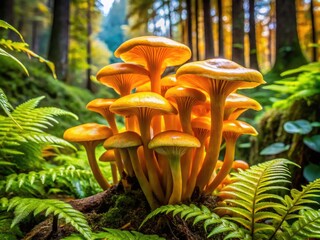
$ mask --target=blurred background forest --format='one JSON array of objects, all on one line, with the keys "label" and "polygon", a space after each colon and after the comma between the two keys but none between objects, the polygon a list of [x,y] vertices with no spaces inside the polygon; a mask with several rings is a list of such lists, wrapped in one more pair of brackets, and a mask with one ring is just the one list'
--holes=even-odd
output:
[{"label": "blurred background forest", "polygon": [[[250,113],[244,116],[259,129],[260,137],[254,141],[243,138],[237,158],[245,157],[253,164],[277,156],[283,156],[314,169],[320,169],[315,159],[319,159],[320,145],[312,150],[304,144],[303,137],[287,133],[283,128],[284,123],[304,118],[311,123],[320,119],[319,99],[320,17],[320,0],[152,0],[0,0],[0,18],[13,26],[21,33],[31,50],[54,63],[57,76],[56,80],[45,65],[34,59],[29,59],[25,54],[13,52],[26,66],[30,73],[28,77],[17,64],[0,54],[0,87],[7,96],[10,103],[15,106],[37,96],[46,96],[39,106],[56,106],[76,114],[80,120],[70,119],[62,120],[60,124],[49,130],[60,137],[67,127],[86,122],[105,122],[101,117],[86,110],[85,106],[91,100],[98,97],[111,98],[118,96],[115,92],[95,81],[95,75],[100,68],[108,64],[121,61],[113,56],[114,50],[127,39],[138,36],[147,35],[165,36],[188,45],[192,51],[192,61],[218,57],[231,59],[244,66],[256,69],[262,72],[269,86],[245,93],[257,100],[264,106],[264,111],[258,115]],[[14,42],[20,40],[18,35],[12,31],[1,30],[0,46],[6,48],[3,38]],[[276,148],[261,154],[261,150],[277,142]],[[317,134],[320,128],[313,128],[312,134]],[[316,138],[313,144],[320,144],[320,137]],[[286,78],[284,84],[276,82],[282,78]],[[293,70],[286,75],[279,75],[288,70]]]}]

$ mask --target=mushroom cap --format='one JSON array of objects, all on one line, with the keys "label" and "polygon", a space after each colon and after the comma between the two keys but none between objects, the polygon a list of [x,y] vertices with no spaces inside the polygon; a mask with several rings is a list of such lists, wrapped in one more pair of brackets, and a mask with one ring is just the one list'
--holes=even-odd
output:
[{"label": "mushroom cap", "polygon": [[243,170],[250,168],[249,164],[245,161],[243,160],[234,160],[233,165],[232,163],[232,168],[237,169],[239,168]]},{"label": "mushroom cap", "polygon": [[206,100],[204,103],[197,105],[195,105],[192,109],[192,114],[198,117],[204,116],[208,116],[210,115],[211,107],[210,99],[208,96]]},{"label": "mushroom cap", "polygon": [[117,134],[116,134],[107,139],[106,140],[103,145],[105,149],[115,149],[126,148],[137,147],[143,144],[140,136],[138,133],[132,131],[128,131]]},{"label": "mushroom cap", "polygon": [[230,93],[232,94],[228,95],[227,100],[226,98],[225,108],[249,108],[257,111],[262,109],[262,106],[255,100],[246,96],[240,94],[234,93]]},{"label": "mushroom cap", "polygon": [[206,100],[206,96],[203,92],[199,90],[194,88],[190,88],[178,86],[174,87],[173,87],[167,90],[165,97],[168,99],[176,99],[178,98],[185,99],[187,98],[194,99],[193,105],[201,104],[205,102]]},{"label": "mushroom cap", "polygon": [[177,70],[176,75],[179,83],[185,84],[189,86],[195,86],[208,92],[212,89],[212,81],[219,81],[221,80],[236,83],[236,87],[228,89],[230,93],[237,88],[251,88],[259,85],[265,83],[261,73],[255,70],[242,67],[242,66],[232,61],[226,59],[216,58],[202,61],[191,62],[183,65]]},{"label": "mushroom cap", "polygon": [[183,63],[188,60],[191,56],[191,52],[189,48],[185,45],[170,39],[164,37],[154,36],[141,36],[129,40],[120,45],[116,50],[114,54],[116,57],[120,57],[124,62],[131,62],[139,64],[146,66],[148,65],[147,59],[152,56],[162,57],[163,61],[161,68],[168,66],[174,66],[179,65]]},{"label": "mushroom cap", "polygon": [[134,115],[138,115],[140,110],[143,108],[147,108],[151,110],[153,114],[177,114],[177,111],[170,102],[160,95],[156,93],[150,92],[138,92],[140,93],[135,93],[122,97],[118,99],[111,105],[110,110],[115,113],[126,116]]},{"label": "mushroom cap", "polygon": [[102,98],[98,98],[89,102],[86,106],[87,109],[96,112],[101,112],[101,110],[105,109],[109,109],[111,105],[116,99],[108,99]]},{"label": "mushroom cap", "polygon": [[112,136],[112,130],[108,127],[107,126],[95,123],[86,123],[67,129],[64,133],[63,138],[68,141],[81,143],[84,142],[97,141],[101,141],[106,139]]},{"label": "mushroom cap", "polygon": [[106,151],[100,156],[99,161],[106,162],[114,162],[116,161],[114,152],[111,148],[110,150]]},{"label": "mushroom cap", "polygon": [[121,94],[128,89],[130,91],[135,88],[149,81],[150,81],[149,72],[145,68],[140,65],[132,63],[116,63],[105,66],[97,73],[97,80],[103,84],[109,87],[114,89],[118,94]]},{"label": "mushroom cap", "polygon": [[202,117],[198,117],[191,120],[191,125],[193,129],[202,129],[209,130],[210,132],[211,128],[211,119],[209,117],[203,116]]},{"label": "mushroom cap", "polygon": [[195,147],[196,148],[200,147],[200,143],[198,139],[195,137],[189,134],[183,132],[172,130],[167,130],[169,131],[162,132],[158,134],[149,142],[148,146],[150,149],[154,149],[157,152],[164,155],[171,154],[173,150],[175,152],[173,153],[178,153],[183,154],[186,149]]},{"label": "mushroom cap", "polygon": [[223,133],[224,137],[228,137],[229,135],[234,136],[239,136],[243,134],[247,134],[255,136],[258,134],[255,128],[249,124],[245,122],[237,120],[225,120],[223,123]]},{"label": "mushroom cap", "polygon": [[175,75],[176,74],[171,74],[166,76],[161,79],[161,95],[164,96],[167,90],[177,85],[177,81]]}]

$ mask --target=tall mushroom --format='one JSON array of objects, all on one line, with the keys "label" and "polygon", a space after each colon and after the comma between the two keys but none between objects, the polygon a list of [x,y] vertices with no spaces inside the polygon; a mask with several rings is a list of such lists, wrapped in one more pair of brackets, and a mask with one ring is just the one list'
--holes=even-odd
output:
[{"label": "tall mushroom", "polygon": [[127,153],[129,158],[126,160],[131,162],[130,163],[141,188],[144,193],[151,208],[153,209],[158,208],[159,204],[155,198],[154,198],[151,186],[146,177],[144,173],[138,158],[137,151],[138,147],[142,145],[142,141],[140,136],[136,132],[128,131],[121,133],[117,134],[109,138],[104,142],[103,146],[107,149],[119,149],[121,153]]},{"label": "tall mushroom", "polygon": [[210,194],[223,180],[228,174],[230,171],[232,167],[234,159],[236,141],[237,141],[238,137],[244,134],[257,135],[257,131],[250,125],[244,122],[236,120],[228,120],[223,122],[223,136],[226,142],[226,149],[224,159],[222,166],[220,170],[213,180],[207,187],[205,191]]},{"label": "tall mushroom", "polygon": [[196,148],[200,147],[200,143],[197,138],[189,134],[177,131],[168,131],[162,132],[158,134],[152,139],[148,145],[150,149],[153,149],[160,154],[167,156],[169,163],[172,175],[173,183],[173,187],[171,196],[169,200],[169,204],[177,203],[181,201],[182,193],[182,179],[180,163],[180,159],[183,154],[190,148]]},{"label": "tall mushroom", "polygon": [[237,89],[242,88],[250,88],[255,87],[263,83],[265,83],[261,74],[255,70],[245,68],[229,60],[216,58],[203,61],[188,63],[179,68],[176,74],[178,82],[188,86],[193,86],[201,89],[207,92],[210,96],[211,110],[211,130],[209,148],[205,158],[203,166],[197,179],[197,185],[201,192],[209,181],[212,174],[219,155],[222,136],[222,132],[224,112],[224,108],[226,97]]},{"label": "tall mushroom", "polygon": [[161,172],[159,168],[158,163],[155,158],[152,151],[148,148],[148,144],[151,138],[150,130],[150,126],[152,118],[157,115],[172,114],[177,114],[177,110],[164,98],[160,95],[156,93],[150,92],[142,92],[140,93],[135,93],[122,97],[114,102],[110,109],[112,111],[118,114],[125,116],[129,116],[133,115],[137,116],[142,140],[143,144],[143,148],[146,161],[146,166],[150,183],[155,194],[160,201],[164,200],[164,195],[161,187],[160,180],[160,176]]},{"label": "tall mushroom", "polygon": [[116,163],[115,155],[114,150],[107,150],[109,151],[105,151],[99,158],[99,161],[105,162],[109,162],[110,164],[111,172],[112,174],[113,184],[117,184],[118,182],[118,177]]},{"label": "tall mushroom", "polygon": [[[154,36],[141,36],[129,40],[120,45],[116,50],[114,54],[116,57],[120,57],[124,62],[130,62],[139,64],[145,66],[149,70],[151,83],[151,91],[156,93],[161,94],[161,83],[160,85],[161,76],[167,66],[174,66],[179,65],[187,61],[191,56],[191,52],[189,48],[185,45],[170,39],[164,37]],[[161,128],[161,117],[156,117],[154,121],[154,132],[156,133],[160,132]]]},{"label": "tall mushroom", "polygon": [[95,123],[88,123],[80,125],[67,129],[64,133],[63,138],[68,141],[75,142],[83,145],[85,148],[90,166],[93,174],[98,183],[104,191],[111,186],[103,176],[97,163],[95,153],[95,149],[98,144],[101,143],[112,135],[112,130],[109,128],[107,126]]}]

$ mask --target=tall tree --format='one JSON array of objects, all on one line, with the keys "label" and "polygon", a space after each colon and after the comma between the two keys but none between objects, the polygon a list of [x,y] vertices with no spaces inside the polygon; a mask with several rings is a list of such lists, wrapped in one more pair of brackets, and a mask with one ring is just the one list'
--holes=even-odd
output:
[{"label": "tall tree", "polygon": [[91,43],[92,25],[92,19],[91,12],[92,0],[87,0],[87,40],[86,48],[87,52],[86,61],[87,59],[87,71],[86,88],[91,91],[93,91],[92,87],[91,74],[91,67],[92,63],[91,52]]},{"label": "tall tree", "polygon": [[297,30],[296,12],[295,1],[291,0],[276,0],[276,59],[272,71],[276,73],[280,73],[288,69],[291,69],[307,63],[307,61],[301,50],[298,37]]},{"label": "tall tree", "polygon": [[252,68],[258,70],[259,70],[258,60],[257,55],[256,36],[256,32],[255,15],[255,0],[249,0],[249,28],[250,26],[249,35],[249,42],[250,50],[249,54],[250,60],[250,68]]},{"label": "tall tree", "polygon": [[204,25],[204,30],[205,50],[205,57],[206,59],[214,57],[214,53],[213,34],[212,24],[211,9],[211,1],[209,0],[203,0],[202,5],[203,9]]},{"label": "tall tree", "polygon": [[195,0],[195,27],[196,31],[195,33],[196,37],[195,40],[196,40],[195,44],[196,50],[196,59],[197,61],[200,60],[199,42],[199,36],[200,38],[199,33],[199,0]]},{"label": "tall tree", "polygon": [[53,17],[52,27],[50,41],[49,46],[48,59],[54,63],[56,68],[56,73],[59,79],[66,81],[67,80],[68,62],[69,35],[69,26],[70,4],[70,0],[54,0]]},{"label": "tall tree", "polygon": [[[14,25],[14,16],[13,12],[14,4],[14,0],[0,0],[0,19],[5,21],[12,25]],[[12,39],[13,37],[14,36],[12,31],[9,31],[8,34],[9,34],[9,38]],[[4,33],[1,28],[0,34]]]},{"label": "tall tree", "polygon": [[193,49],[193,41],[192,37],[193,33],[192,26],[192,1],[190,0],[186,0],[186,4],[187,20],[187,34],[188,32],[187,39],[187,43],[192,52]]},{"label": "tall tree", "polygon": [[[314,4],[314,0],[311,0],[310,3],[310,11],[311,21],[312,37],[312,43],[317,43],[317,35],[315,19]],[[317,49],[318,48],[314,47],[312,49],[312,61],[317,61],[318,58],[317,53]]]},{"label": "tall tree", "polygon": [[244,65],[245,64],[244,53],[244,15],[243,0],[232,0],[232,60],[240,64],[240,65]]},{"label": "tall tree", "polygon": [[224,57],[224,37],[223,30],[224,32],[223,25],[223,17],[222,4],[222,0],[217,0],[217,4],[218,20],[218,43],[219,55],[220,57]]}]

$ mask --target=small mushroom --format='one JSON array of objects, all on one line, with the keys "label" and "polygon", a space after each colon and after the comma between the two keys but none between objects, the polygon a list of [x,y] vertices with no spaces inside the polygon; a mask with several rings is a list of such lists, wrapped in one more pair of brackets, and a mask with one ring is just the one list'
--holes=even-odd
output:
[{"label": "small mushroom", "polygon": [[112,130],[109,128],[107,126],[95,123],[87,123],[78,126],[72,127],[68,129],[64,132],[63,138],[68,141],[75,142],[83,145],[85,148],[90,166],[93,174],[98,183],[104,191],[111,186],[103,176],[97,163],[95,153],[95,149],[98,144],[101,143],[112,135]]},{"label": "small mushroom", "polygon": [[196,148],[200,147],[200,143],[197,138],[189,134],[177,131],[168,131],[162,132],[158,134],[150,141],[148,145],[150,149],[154,149],[158,153],[166,156],[169,162],[170,167],[172,175],[173,183],[173,187],[171,196],[169,200],[169,204],[172,204],[180,202],[182,197],[182,179],[180,161],[181,156],[190,148]]},{"label": "small mushroom", "polygon": [[113,182],[113,184],[117,184],[118,182],[118,176],[116,162],[115,154],[113,150],[110,150],[106,151],[100,156],[99,161],[105,162],[109,162],[110,164],[112,176]]},{"label": "small mushroom", "polygon": [[[137,153],[138,147],[142,145],[142,141],[140,136],[136,132],[128,131],[114,135],[106,140],[103,145],[107,149],[113,149],[115,148],[120,150],[120,153],[126,153],[122,155],[128,159],[124,159],[125,165],[129,168],[133,167],[131,168],[137,178],[141,188],[144,193],[151,208],[153,209],[158,208],[159,204],[154,197],[151,186],[146,177],[141,166]],[[127,162],[130,161],[130,164]]]},{"label": "small mushroom", "polygon": [[250,125],[247,123],[241,121],[235,120],[226,120],[228,121],[224,121],[223,128],[223,136],[226,142],[226,149],[223,164],[220,170],[216,176],[213,180],[207,187],[205,191],[208,193],[212,192],[223,180],[228,174],[230,171],[232,167],[234,159],[236,141],[237,141],[238,137],[244,134],[257,135],[257,131]]}]

